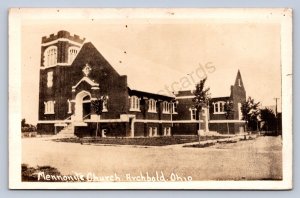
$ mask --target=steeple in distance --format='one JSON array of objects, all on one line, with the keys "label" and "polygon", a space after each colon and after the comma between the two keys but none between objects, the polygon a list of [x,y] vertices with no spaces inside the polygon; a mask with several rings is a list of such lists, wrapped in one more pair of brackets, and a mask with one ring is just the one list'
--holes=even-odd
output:
[{"label": "steeple in distance", "polygon": [[241,75],[240,70],[238,70],[234,85],[235,87],[239,87],[243,88],[244,87]]}]

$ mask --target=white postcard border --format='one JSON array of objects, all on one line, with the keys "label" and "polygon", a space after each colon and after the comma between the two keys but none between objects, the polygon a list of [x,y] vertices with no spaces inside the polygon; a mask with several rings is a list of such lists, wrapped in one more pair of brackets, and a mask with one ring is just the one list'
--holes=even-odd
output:
[{"label": "white postcard border", "polygon": [[[32,14],[33,9],[28,8],[24,9],[15,8],[10,10],[9,17],[9,141],[9,188],[12,189],[271,189],[275,190],[292,188],[292,104],[292,78],[293,74],[292,69],[292,10],[280,8],[274,9],[223,9],[219,8],[211,9],[85,9],[65,9],[57,8],[49,9],[44,8],[37,14]],[[283,118],[282,122],[283,130],[283,181],[203,181],[181,182],[123,182],[117,183],[103,182],[65,183],[55,182],[51,183],[45,182],[21,182],[21,123],[20,125],[21,116],[21,27],[24,22],[28,20],[43,19],[47,20],[60,19],[77,19],[102,18],[121,18],[125,17],[134,18],[156,17],[159,19],[178,18],[191,19],[196,17],[202,19],[227,18],[239,18],[242,22],[251,19],[265,20],[267,22],[280,21],[281,25],[281,44],[282,76],[282,110]],[[271,17],[268,13],[272,13]]]}]

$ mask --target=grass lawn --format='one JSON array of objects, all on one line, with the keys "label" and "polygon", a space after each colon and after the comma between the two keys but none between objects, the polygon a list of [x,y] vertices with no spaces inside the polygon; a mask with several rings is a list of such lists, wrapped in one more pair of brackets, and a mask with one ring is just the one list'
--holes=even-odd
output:
[{"label": "grass lawn", "polygon": [[[60,142],[82,143],[87,144],[103,144],[130,145],[151,146],[162,146],[187,143],[196,142],[198,141],[198,136],[172,136],[170,137],[154,137],[148,138],[150,137],[132,138],[124,138],[120,137],[112,138],[100,138],[102,137],[94,138],[96,137],[90,138],[72,138],[56,139],[53,141]],[[225,136],[201,136],[201,141],[220,139],[225,138],[229,138]]]}]

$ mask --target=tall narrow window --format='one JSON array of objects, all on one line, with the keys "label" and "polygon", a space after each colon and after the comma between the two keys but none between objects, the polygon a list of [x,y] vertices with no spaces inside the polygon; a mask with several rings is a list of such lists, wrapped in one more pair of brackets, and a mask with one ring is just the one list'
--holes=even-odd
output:
[{"label": "tall narrow window", "polygon": [[172,105],[173,110],[172,108],[172,113],[177,113],[177,103],[176,102],[172,103],[173,107]]},{"label": "tall narrow window", "polygon": [[156,113],[157,112],[156,107],[156,101],[153,99],[149,99],[149,107],[148,112],[152,112]]},{"label": "tall narrow window", "polygon": [[241,103],[238,103],[238,116],[239,120],[242,120],[243,115],[242,114],[242,108],[241,110],[242,106]]},{"label": "tall narrow window", "polygon": [[101,111],[106,112],[108,111],[107,106],[107,100],[103,100],[102,107],[103,105],[103,110]]},{"label": "tall narrow window", "polygon": [[67,100],[68,104],[68,114],[72,113],[71,105],[71,101],[69,99]]},{"label": "tall narrow window", "polygon": [[153,127],[153,136],[157,136],[158,135],[157,131],[157,127]]},{"label": "tall narrow window", "polygon": [[196,120],[196,109],[191,109],[191,120]]},{"label": "tall narrow window", "polygon": [[219,103],[220,108],[220,112],[224,112],[224,107],[222,102]]},{"label": "tall narrow window", "polygon": [[68,56],[68,60],[69,64],[73,64],[72,63],[76,57],[78,53],[79,50],[78,47],[70,47],[69,50]]},{"label": "tall narrow window", "polygon": [[167,127],[167,136],[171,136],[171,127]]},{"label": "tall narrow window", "polygon": [[140,99],[136,96],[131,96],[130,99],[130,111],[140,111]]},{"label": "tall narrow window", "polygon": [[152,137],[153,135],[152,127],[149,127],[149,137]]},{"label": "tall narrow window", "polygon": [[50,88],[53,86],[53,71],[51,71],[47,73],[47,87]]},{"label": "tall narrow window", "polygon": [[49,67],[49,66],[53,66],[57,64],[57,48],[56,46],[52,46],[50,47],[49,47],[45,50],[44,55],[44,66]]},{"label": "tall narrow window", "polygon": [[219,104],[220,103],[215,103],[215,112],[219,112],[219,106],[218,108]]},{"label": "tall narrow window", "polygon": [[44,114],[54,114],[54,107],[55,101],[46,101],[48,102],[44,102],[45,107],[45,111]]}]

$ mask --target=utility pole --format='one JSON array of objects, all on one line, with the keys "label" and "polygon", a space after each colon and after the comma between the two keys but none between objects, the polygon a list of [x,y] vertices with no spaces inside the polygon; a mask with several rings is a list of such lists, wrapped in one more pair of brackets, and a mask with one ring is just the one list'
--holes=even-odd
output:
[{"label": "utility pole", "polygon": [[278,113],[277,104],[277,100],[278,100],[280,99],[276,97],[274,98],[276,102],[275,110],[276,122],[276,135],[278,135]]}]

